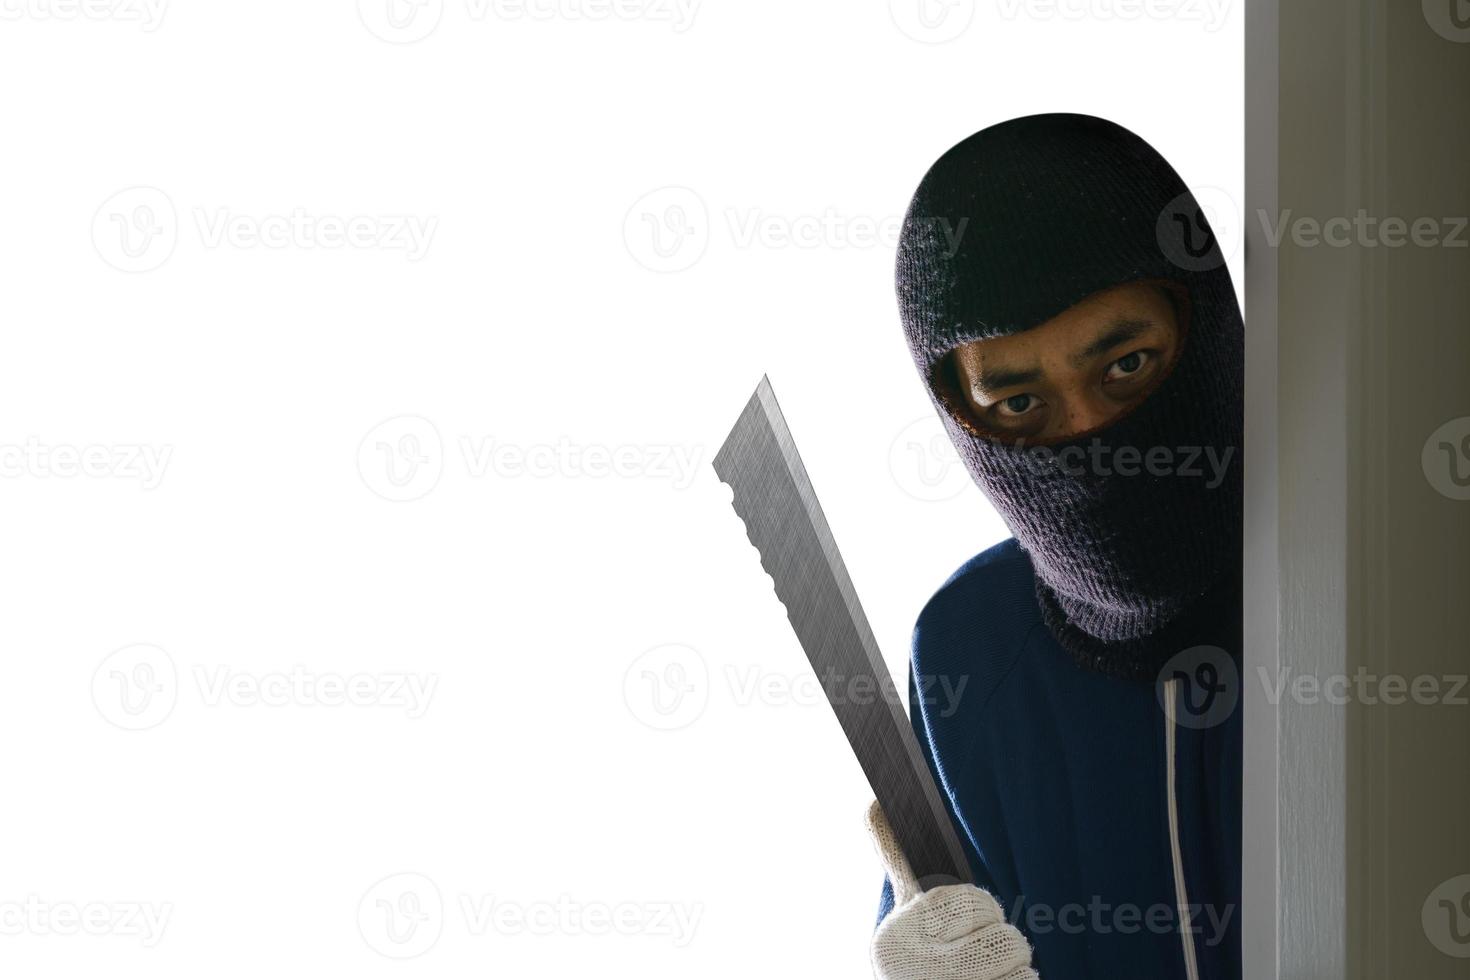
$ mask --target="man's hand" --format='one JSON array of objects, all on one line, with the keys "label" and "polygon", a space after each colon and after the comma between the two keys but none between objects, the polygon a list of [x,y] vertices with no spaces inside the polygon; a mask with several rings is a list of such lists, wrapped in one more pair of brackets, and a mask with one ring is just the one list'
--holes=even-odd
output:
[{"label": "man's hand", "polygon": [[1022,933],[1005,921],[1002,909],[991,894],[970,884],[943,886],[922,892],[877,801],[868,809],[867,825],[894,892],[894,908],[874,932],[870,954],[877,980],[1039,980],[1030,966],[1032,952]]}]

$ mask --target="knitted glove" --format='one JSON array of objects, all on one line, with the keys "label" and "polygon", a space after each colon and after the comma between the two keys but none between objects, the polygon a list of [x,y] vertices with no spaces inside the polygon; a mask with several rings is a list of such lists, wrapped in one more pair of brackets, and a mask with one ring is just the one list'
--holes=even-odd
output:
[{"label": "knitted glove", "polygon": [[867,812],[867,826],[894,892],[894,908],[873,933],[871,957],[876,980],[1039,980],[1031,966],[1031,948],[1019,930],[1007,923],[1000,905],[990,893],[969,884],[942,886],[922,892],[877,801]]}]

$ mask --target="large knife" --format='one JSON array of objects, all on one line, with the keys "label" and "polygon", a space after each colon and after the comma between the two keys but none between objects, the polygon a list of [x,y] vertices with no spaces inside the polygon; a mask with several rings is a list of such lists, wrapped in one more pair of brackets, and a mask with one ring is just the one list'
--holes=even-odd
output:
[{"label": "large knife", "polygon": [[733,505],[773,582],[799,641],[828,696],[831,705],[921,887],[973,881],[965,854],[904,710],[902,700],[887,669],[768,379],[764,375],[713,461],[715,472],[733,491]]}]

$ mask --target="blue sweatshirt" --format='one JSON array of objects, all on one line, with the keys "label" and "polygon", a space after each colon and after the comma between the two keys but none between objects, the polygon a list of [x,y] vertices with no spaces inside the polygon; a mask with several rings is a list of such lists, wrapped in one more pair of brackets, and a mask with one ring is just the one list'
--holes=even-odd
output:
[{"label": "blue sweatshirt", "polygon": [[[1240,980],[1240,714],[1239,704],[1207,706],[1188,677],[1153,684],[1122,680],[1079,667],[1042,624],[1030,560],[1012,539],[969,559],[932,597],[918,618],[913,639],[910,690],[911,721],[965,846],[977,885],[993,893],[1031,943],[1040,980]],[[892,910],[892,887],[884,882],[879,921]]]}]

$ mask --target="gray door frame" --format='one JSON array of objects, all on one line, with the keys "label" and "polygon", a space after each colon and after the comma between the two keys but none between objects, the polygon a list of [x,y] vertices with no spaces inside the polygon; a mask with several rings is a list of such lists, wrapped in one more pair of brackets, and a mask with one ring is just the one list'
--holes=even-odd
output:
[{"label": "gray door frame", "polygon": [[[1470,945],[1438,917],[1460,898],[1457,876],[1470,874],[1470,711],[1449,693],[1470,667],[1470,505],[1449,476],[1461,419],[1470,418],[1470,253],[1459,218],[1470,214],[1470,28],[1455,0],[1246,0],[1245,314],[1247,323],[1243,884],[1244,976],[1250,980],[1470,976]],[[1394,679],[1438,685],[1432,699],[1386,703]],[[1388,232],[1390,218],[1427,229],[1419,240]],[[1332,238],[1325,222],[1369,218]],[[1348,698],[1323,695],[1338,677]]]}]

